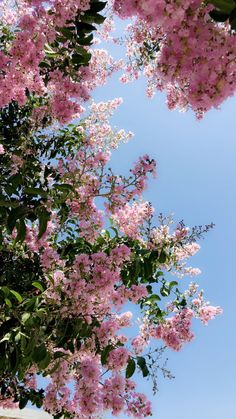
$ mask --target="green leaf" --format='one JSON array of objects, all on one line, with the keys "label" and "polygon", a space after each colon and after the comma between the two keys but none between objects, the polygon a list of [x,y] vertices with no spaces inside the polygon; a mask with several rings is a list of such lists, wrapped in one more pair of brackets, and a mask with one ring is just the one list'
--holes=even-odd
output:
[{"label": "green leaf", "polygon": [[43,360],[47,356],[47,352],[45,344],[41,344],[40,346],[36,347],[33,353],[32,358],[34,362],[38,363]]},{"label": "green leaf", "polygon": [[0,287],[0,289],[4,294],[7,298],[8,297],[10,293],[10,291],[8,287],[4,286]]},{"label": "green leaf", "polygon": [[41,61],[39,65],[40,68],[50,68],[51,66],[48,62],[44,61]]},{"label": "green leaf", "polygon": [[146,288],[148,293],[151,294],[152,292],[152,286],[151,285],[147,285]]},{"label": "green leaf", "polygon": [[50,45],[46,43],[45,46],[45,50],[44,48],[45,54],[47,54],[49,56],[54,56],[58,54],[52,49]]},{"label": "green leaf", "polygon": [[149,281],[150,278],[152,278],[153,272],[153,268],[152,264],[148,258],[146,261],[145,259],[144,268],[144,272],[145,278]]},{"label": "green leaf", "polygon": [[212,19],[217,22],[224,22],[229,19],[230,14],[229,13],[225,13],[215,9],[216,10],[212,10],[209,14]]},{"label": "green leaf", "polygon": [[169,289],[171,290],[173,287],[178,285],[178,282],[176,281],[171,281],[169,284]]},{"label": "green leaf", "polygon": [[58,359],[59,358],[67,356],[67,354],[65,354],[65,353],[61,351],[58,351],[53,354],[54,360]]},{"label": "green leaf", "polygon": [[44,190],[41,188],[26,187],[25,189],[25,193],[28,194],[38,196],[38,195],[46,198],[48,197],[48,193]]},{"label": "green leaf", "polygon": [[170,292],[170,290],[164,285],[163,285],[160,290],[161,295],[165,297],[169,296]]},{"label": "green leaf", "polygon": [[231,21],[231,28],[232,30],[236,30],[236,17],[235,19]]},{"label": "green leaf", "polygon": [[10,352],[10,354],[9,358],[11,371],[15,374],[15,373],[17,369],[18,359],[17,355],[17,351],[15,348],[14,350]]},{"label": "green leaf", "polygon": [[[84,49],[83,53],[73,54],[72,59],[72,61],[74,64],[78,64],[83,65],[89,62],[91,58],[91,54],[87,52]],[[81,48],[82,47],[77,47],[77,49]]]},{"label": "green leaf", "polygon": [[96,27],[88,23],[82,22],[80,22],[76,24],[77,30],[80,33],[88,33],[94,31],[96,31]]},{"label": "green leaf", "polygon": [[234,8],[235,8],[235,4],[234,0],[210,0],[208,3],[212,4],[218,9],[222,12],[227,13],[231,13]]},{"label": "green leaf", "polygon": [[24,325],[31,316],[31,314],[27,312],[26,312],[22,314],[21,319],[21,321]]},{"label": "green leaf", "polygon": [[185,298],[186,297],[184,297],[179,304],[180,306],[184,308],[185,306],[186,308],[187,302]]},{"label": "green leaf", "polygon": [[101,356],[101,364],[104,365],[106,364],[108,356],[109,356],[109,353],[115,348],[111,345],[109,345],[102,351]]},{"label": "green leaf", "polygon": [[5,298],[5,302],[8,307],[11,308],[12,308],[12,304],[10,300],[7,298]]},{"label": "green leaf", "polygon": [[167,258],[167,256],[164,250],[162,250],[160,254],[159,259],[158,259],[160,263],[165,263]]},{"label": "green leaf", "polygon": [[72,27],[64,27],[59,29],[60,33],[64,34],[62,35],[65,36],[66,39],[73,39],[74,35],[74,29],[76,28]]},{"label": "green leaf", "polygon": [[12,290],[10,290],[10,292],[13,296],[14,295],[15,298],[21,303],[23,300],[22,296],[16,291]]},{"label": "green leaf", "polygon": [[137,359],[137,363],[138,365],[141,369],[145,367],[146,363],[146,361],[144,357],[139,357],[138,355]]},{"label": "green leaf", "polygon": [[8,217],[7,224],[9,231],[12,232],[16,224],[17,220],[25,216],[27,212],[27,209],[24,207],[18,207],[11,210]]},{"label": "green leaf", "polygon": [[42,292],[44,292],[45,289],[44,288],[42,284],[43,283],[37,282],[39,281],[35,281],[31,284]]},{"label": "green leaf", "polygon": [[90,46],[93,40],[93,34],[90,35],[86,37],[80,37],[78,42],[80,45],[89,46]]},{"label": "green leaf", "polygon": [[64,191],[68,191],[66,192],[73,191],[74,191],[74,189],[72,185],[70,184],[55,184],[54,187],[59,190]]},{"label": "green leaf", "polygon": [[137,363],[141,370],[142,371],[143,377],[145,377],[149,375],[149,371],[147,365],[146,366],[146,361],[144,357],[137,357]]},{"label": "green leaf", "polygon": [[19,202],[14,201],[10,201],[0,200],[0,208],[1,206],[11,208],[15,208],[19,207]]},{"label": "green leaf", "polygon": [[17,235],[15,240],[16,242],[20,242],[24,241],[24,240],[26,236],[26,225],[24,219],[22,218],[17,224],[16,226],[17,230]]},{"label": "green leaf", "polygon": [[40,310],[36,310],[36,312],[35,312],[38,318],[42,319],[40,320],[45,320],[45,319],[48,315],[47,311],[44,309],[38,309]]},{"label": "green leaf", "polygon": [[161,301],[161,299],[157,294],[153,294],[147,299],[152,302],[158,301]]},{"label": "green leaf", "polygon": [[18,332],[15,336],[15,342],[17,343],[21,340],[21,336],[22,336],[20,332]]},{"label": "green leaf", "polygon": [[136,364],[133,358],[129,358],[128,364],[126,370],[126,379],[131,378],[134,373],[136,368]]},{"label": "green leaf", "polygon": [[39,368],[43,370],[46,369],[51,361],[51,357],[48,351],[46,354],[46,355],[43,360],[38,363]]},{"label": "green leaf", "polygon": [[21,409],[21,410],[25,408],[28,402],[28,399],[24,397],[21,397],[19,403],[19,409]]},{"label": "green leaf", "polygon": [[9,341],[11,338],[11,333],[9,332],[5,334],[4,337],[0,340],[0,344],[1,343],[5,341]]},{"label": "green leaf", "polygon": [[35,309],[38,306],[39,302],[38,298],[35,296],[31,298],[27,301],[26,305],[26,309],[28,310],[32,310],[31,311]]},{"label": "green leaf", "polygon": [[72,55],[72,63],[75,64],[81,64],[83,61],[83,54],[75,53]]},{"label": "green leaf", "polygon": [[236,6],[235,8],[231,13],[229,19],[229,20],[231,27],[232,30],[236,30]]},{"label": "green leaf", "polygon": [[50,219],[50,214],[45,208],[41,208],[39,215],[39,226],[38,239],[40,239],[43,235],[45,232],[47,228],[47,224]]},{"label": "green leaf", "polygon": [[82,21],[88,23],[102,24],[105,20],[107,18],[98,13],[93,14],[89,12],[85,14],[81,17],[81,19]]},{"label": "green leaf", "polygon": [[107,3],[108,2],[97,1],[93,3],[91,3],[91,10],[94,12],[98,12],[102,11],[105,7]]}]

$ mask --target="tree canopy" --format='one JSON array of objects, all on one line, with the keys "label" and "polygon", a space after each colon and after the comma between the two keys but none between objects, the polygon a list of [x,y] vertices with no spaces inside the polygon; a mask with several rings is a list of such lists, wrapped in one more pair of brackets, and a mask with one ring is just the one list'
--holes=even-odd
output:
[{"label": "tree canopy", "polygon": [[[160,360],[166,347],[178,351],[195,336],[191,330],[192,319],[197,318],[204,324],[222,312],[221,307],[210,306],[195,282],[191,282],[187,290],[182,289],[179,279],[186,275],[194,278],[201,270],[187,265],[187,260],[199,250],[198,240],[214,226],[210,225],[189,228],[181,221],[175,223],[171,218],[154,214],[154,208],[141,197],[150,176],[156,176],[156,162],[147,155],[140,157],[126,176],[117,174],[108,166],[112,151],[132,137],[132,133],[112,127],[109,119],[121,103],[120,99],[97,103],[90,100],[91,92],[115,72],[122,70],[121,82],[137,79],[142,72],[147,77],[149,97],[157,90],[166,90],[169,108],[191,108],[199,118],[235,92],[235,50],[236,6],[233,0],[215,0],[208,4],[195,0],[181,2],[148,0],[140,1],[52,0],[46,3],[40,0],[3,1],[0,19],[0,222],[0,406],[5,407],[19,406],[22,410],[29,402],[51,413],[54,418],[97,418],[107,409],[114,415],[124,412],[135,419],[151,416],[151,405],[146,396],[138,392],[132,377],[136,371],[144,378],[152,378],[154,392],[157,388],[156,375],[158,369],[168,376],[172,376]],[[99,39],[127,45],[127,57],[116,61],[97,43]],[[114,16],[130,19],[124,41],[112,35]],[[138,306],[141,318],[138,332],[132,322],[132,305]],[[45,377],[48,383],[43,387],[38,377]]]}]

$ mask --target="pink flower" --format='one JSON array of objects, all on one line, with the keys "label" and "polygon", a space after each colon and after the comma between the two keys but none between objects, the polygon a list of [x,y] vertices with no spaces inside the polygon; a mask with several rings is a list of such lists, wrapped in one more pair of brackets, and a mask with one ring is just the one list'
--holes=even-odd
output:
[{"label": "pink flower", "polygon": [[213,319],[218,315],[222,314],[223,312],[222,308],[218,306],[216,307],[209,305],[205,305],[199,309],[199,315],[201,320],[203,324],[207,325],[208,321]]},{"label": "pink flower", "polygon": [[148,342],[141,336],[136,336],[132,341],[132,345],[134,349],[135,353],[137,355],[143,352],[144,348],[147,346]]},{"label": "pink flower", "polygon": [[115,371],[119,371],[124,368],[125,368],[128,362],[129,356],[129,351],[124,347],[123,347],[116,349],[112,350],[109,354],[108,360],[108,364],[109,368]]},{"label": "pink flower", "polygon": [[174,350],[179,351],[185,342],[190,342],[194,337],[194,336],[190,329],[192,320],[194,313],[191,309],[187,308],[182,309],[184,310],[179,311],[176,315],[172,317],[167,319],[157,327],[156,332],[156,339],[163,339],[165,345],[169,347]]},{"label": "pink flower", "polygon": [[113,219],[123,233],[128,236],[134,239],[139,239],[142,226],[143,226],[144,222],[150,219],[153,213],[153,209],[148,202],[142,203],[135,203],[131,207],[127,202],[123,207],[116,210],[112,216]]}]

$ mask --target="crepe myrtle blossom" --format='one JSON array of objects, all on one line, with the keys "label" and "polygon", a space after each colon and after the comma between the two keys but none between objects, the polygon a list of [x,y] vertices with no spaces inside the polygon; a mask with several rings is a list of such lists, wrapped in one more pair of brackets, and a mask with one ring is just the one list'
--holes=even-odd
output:
[{"label": "crepe myrtle blossom", "polygon": [[[113,140],[112,128],[108,130],[111,136],[102,144],[102,121],[98,124],[96,114],[100,114],[107,127],[108,122],[107,113],[112,112],[120,101],[107,104],[92,104],[91,115],[74,131],[79,137],[79,149],[69,155],[56,157],[53,162],[53,170],[56,174],[57,184],[70,185],[63,206],[69,219],[68,226],[60,220],[61,200],[53,200],[53,196],[43,204],[52,209],[52,216],[43,235],[38,239],[39,225],[37,221],[27,222],[25,241],[16,244],[17,232],[10,234],[7,230],[4,245],[11,252],[14,247],[15,256],[25,262],[36,260],[41,283],[36,283],[37,289],[32,298],[41,298],[42,309],[47,311],[46,318],[50,318],[50,325],[59,322],[60,327],[41,343],[50,358],[43,372],[49,377],[42,402],[45,410],[53,415],[69,415],[74,418],[83,419],[100,417],[107,409],[113,416],[122,413],[134,418],[144,418],[151,415],[151,404],[145,395],[137,392],[135,382],[130,378],[141,357],[143,361],[151,343],[162,344],[177,352],[194,337],[191,327],[193,317],[198,318],[205,324],[223,311],[218,307],[214,307],[205,302],[197,287],[192,284],[186,294],[177,294],[182,300],[173,300],[167,308],[156,298],[161,286],[169,287],[163,276],[182,269],[182,273],[188,268],[183,264],[199,250],[199,245],[192,241],[192,231],[182,225],[172,226],[173,222],[151,227],[156,218],[151,204],[140,200],[140,195],[147,182],[147,176],[155,171],[155,162],[146,155],[136,162],[128,177],[105,174],[110,150],[118,146]],[[34,360],[26,372],[24,388],[38,392],[37,372],[42,373],[41,365],[33,354]],[[132,333],[133,324],[132,313],[124,310],[127,303],[140,306],[143,313],[139,326],[139,332],[135,337]],[[107,213],[111,216],[113,235],[105,228],[95,201],[99,198],[104,200],[105,209],[101,214],[104,219]],[[0,405],[4,407],[16,406],[13,381],[9,391],[0,400]],[[68,347],[63,344],[66,329],[70,324],[75,334]],[[19,163],[18,172],[25,170],[27,159],[22,164],[18,158],[14,161]],[[98,129],[97,134],[93,126],[93,118]],[[45,311],[40,311],[41,322]],[[41,166],[38,179],[42,179]],[[57,341],[57,333],[63,336]],[[52,191],[55,183],[50,181]],[[166,257],[160,261],[161,253]],[[44,291],[40,295],[38,286]],[[13,161],[9,156],[9,165]],[[127,224],[125,219],[129,213]]]},{"label": "crepe myrtle blossom", "polygon": [[[69,40],[59,41],[61,35],[60,28],[68,28],[68,21],[72,22],[91,8],[91,4],[89,0],[76,1],[72,0],[66,2],[55,0],[49,2],[37,1],[20,1],[16,3],[12,1],[4,1],[0,19],[0,31],[3,35],[3,47],[0,52],[0,87],[1,93],[0,104],[1,108],[16,100],[20,106],[25,106],[29,94],[45,98],[44,103],[34,114],[35,118],[42,119],[49,116],[62,124],[69,122],[73,117],[80,117],[84,110],[83,103],[89,99],[91,92],[95,87],[105,84],[108,77],[121,68],[123,61],[115,61],[104,49],[85,47],[84,53],[91,54],[91,61],[87,64],[75,67],[74,57],[75,51],[69,52],[70,44]],[[50,65],[47,60],[53,59],[57,61],[60,57],[62,63]],[[66,62],[63,68],[62,56],[65,52],[68,48],[68,56],[64,58]]]},{"label": "crepe myrtle blossom", "polygon": [[[48,220],[43,233],[39,238],[40,222],[36,217],[27,218],[35,202],[35,194],[28,209],[23,211],[25,231],[24,240],[18,240],[19,222],[11,232],[5,227],[4,250],[10,258],[14,257],[14,263],[5,262],[6,269],[12,269],[19,261],[23,278],[17,289],[18,304],[14,301],[14,313],[24,307],[25,298],[33,298],[25,313],[18,312],[24,340],[38,344],[25,371],[23,382],[17,383],[17,377],[12,377],[5,394],[0,399],[0,405],[4,407],[18,406],[16,389],[24,387],[25,394],[41,395],[36,374],[48,375],[48,382],[41,400],[44,409],[54,416],[68,416],[81,419],[100,417],[107,409],[113,416],[122,413],[134,418],[144,418],[151,415],[151,405],[146,396],[137,391],[135,382],[131,380],[134,369],[146,364],[145,374],[149,373],[145,358],[151,344],[161,344],[177,352],[194,337],[191,327],[193,317],[197,318],[205,324],[221,312],[221,308],[212,306],[204,301],[203,295],[193,283],[184,294],[176,289],[177,281],[167,281],[164,276],[189,274],[191,270],[185,263],[199,250],[199,245],[193,239],[200,236],[180,223],[175,226],[172,219],[159,216],[159,222],[150,203],[143,201],[141,195],[146,186],[149,175],[155,175],[157,163],[147,155],[140,157],[133,165],[128,176],[117,175],[107,167],[113,150],[131,135],[110,126],[109,118],[120,103],[120,98],[108,102],[92,103],[87,118],[78,125],[62,129],[70,146],[68,154],[66,141],[56,152],[52,162],[44,154],[39,157],[28,144],[26,154],[23,140],[16,154],[7,143],[6,151],[0,159],[5,159],[10,171],[2,181],[7,194],[12,176],[25,176],[26,182],[33,181],[28,174],[28,159],[33,159],[34,176],[36,180],[36,189],[29,189],[33,194],[43,192],[41,211],[47,209]],[[142,315],[137,335],[133,333],[135,321],[131,311],[125,311],[126,304],[140,307]],[[178,296],[166,305],[159,296]],[[27,269],[38,279],[29,285]],[[36,311],[28,312],[38,300],[40,304]],[[10,302],[6,307],[6,318],[9,319]],[[45,364],[39,360],[47,353]],[[10,278],[17,279],[18,272]],[[36,330],[33,322],[35,317],[37,324]],[[17,349],[24,351],[24,344]],[[11,173],[12,164],[16,173]],[[18,200],[13,196],[14,201],[18,206]],[[20,190],[24,197],[24,187]],[[51,331],[45,335],[45,330]]]},{"label": "crepe myrtle blossom", "polygon": [[[70,41],[61,41],[61,33],[70,31],[70,24],[90,10],[92,2],[85,0],[50,0],[21,0],[16,3],[4,1],[1,13],[0,90],[1,121],[9,119],[2,132],[0,151],[2,165],[1,178],[1,220],[3,227],[1,254],[1,313],[1,344],[3,367],[3,382],[0,400],[1,407],[24,407],[29,400],[56,417],[79,419],[98,418],[108,411],[114,416],[121,413],[134,418],[141,419],[152,415],[150,400],[136,390],[136,384],[131,378],[135,369],[149,375],[146,352],[152,341],[178,351],[194,337],[191,327],[193,318],[198,318],[204,324],[222,312],[221,308],[210,305],[192,283],[186,292],[180,292],[178,282],[170,280],[172,274],[180,276],[199,274],[198,269],[187,266],[187,260],[199,251],[198,235],[180,223],[175,227],[167,222],[158,223],[153,207],[142,199],[149,175],[156,176],[156,162],[146,154],[137,160],[127,175],[115,174],[109,165],[112,150],[132,138],[132,133],[112,127],[108,119],[122,102],[120,98],[98,103],[91,101],[87,116],[76,124],[64,125],[83,113],[92,90],[106,83],[107,78],[124,67],[124,60],[115,61],[105,49],[86,46],[89,62],[76,68],[70,65]],[[224,25],[216,26],[209,17],[209,9],[197,0],[187,0],[181,3],[147,0],[143,2],[115,0],[112,5],[114,12],[123,18],[137,16],[128,28],[127,51],[128,62],[123,80],[134,79],[143,71],[148,80],[149,96],[154,89],[167,91],[168,107],[192,108],[198,117],[233,93],[235,84],[235,40]],[[125,304],[142,311],[137,335],[132,332],[135,320],[130,311],[125,311]],[[49,379],[43,392],[36,377],[39,373]],[[104,31],[107,38],[112,25],[110,21]],[[165,296],[172,300],[166,303]],[[50,57],[52,65],[47,67]]]},{"label": "crepe myrtle blossom", "polygon": [[140,2],[115,0],[113,5],[115,13],[122,18],[135,17],[128,26],[126,39],[127,55],[128,59],[125,72],[120,80],[125,83],[131,80],[137,80],[143,73],[147,80],[147,96],[152,97],[156,91],[166,91],[167,103],[169,109],[177,108],[182,111],[191,108],[199,119],[203,117],[204,113],[213,108],[218,108],[224,100],[233,95],[235,91],[236,51],[236,38],[227,23],[218,24],[212,20],[209,14],[214,7],[210,3],[206,6],[200,0],[190,0],[178,2],[174,1],[155,1],[147,0]]},{"label": "crepe myrtle blossom", "polygon": [[[43,236],[38,240],[38,225],[28,225],[24,245],[19,245],[24,258],[37,257],[43,277],[45,289],[43,293],[43,301],[61,321],[79,321],[78,326],[82,325],[89,331],[87,336],[81,337],[78,347],[75,339],[72,343],[74,350],[56,346],[51,340],[47,344],[47,349],[51,354],[58,353],[63,356],[59,362],[52,357],[47,371],[51,371],[43,402],[44,409],[53,415],[70,414],[74,418],[100,417],[107,409],[114,415],[123,413],[134,418],[143,418],[151,415],[151,405],[145,395],[137,392],[135,382],[126,376],[137,357],[148,351],[149,345],[154,342],[163,344],[173,350],[178,351],[194,337],[191,327],[193,317],[199,318],[204,323],[221,313],[221,308],[211,306],[204,302],[202,293],[198,293],[198,287],[192,284],[186,294],[186,307],[176,306],[174,301],[163,312],[163,317],[158,320],[149,315],[150,309],[149,299],[152,295],[146,283],[131,283],[124,280],[136,256],[135,246],[138,246],[140,253],[148,256],[151,251],[158,253],[162,248],[170,259],[161,267],[168,272],[175,269],[177,263],[185,258],[191,258],[200,247],[190,240],[191,231],[182,225],[171,228],[168,224],[153,228],[146,224],[146,217],[154,219],[154,211],[150,204],[137,202],[132,208],[138,208],[133,218],[140,217],[134,228],[139,227],[139,236],[130,237],[129,232],[125,233],[121,230],[118,242],[104,233],[103,227],[95,225],[96,235],[87,239],[85,248],[71,257],[63,255],[55,235],[60,226],[58,214],[54,213]],[[133,326],[132,313],[123,311],[126,303],[145,306],[144,316],[139,325],[139,333],[136,337],[125,331]],[[82,148],[78,157],[68,160],[73,174],[78,172],[77,158],[86,170],[91,171],[91,156],[85,161]],[[27,372],[26,385],[30,388],[37,388],[37,382],[34,375],[37,370],[37,364]],[[67,162],[62,161],[60,168],[60,175],[64,181],[69,172],[65,170]],[[78,225],[84,216],[78,209],[72,210],[71,215],[75,214]],[[6,401],[4,397],[1,406],[12,406],[14,398],[9,396]],[[149,163],[134,170],[136,175],[150,168]],[[83,199],[87,198],[87,190],[91,195],[91,189],[84,188]],[[77,175],[69,177],[72,184],[78,180]],[[93,137],[93,147],[101,147],[100,138],[97,146]],[[118,204],[117,211],[119,216],[122,207]],[[11,246],[11,237],[5,244]],[[114,203],[112,214],[116,214]],[[79,237],[83,238],[85,233],[81,232]],[[123,207],[129,203],[124,200]],[[97,161],[92,167],[97,167]],[[178,255],[178,248],[182,249]],[[104,248],[98,244],[103,243]]]}]

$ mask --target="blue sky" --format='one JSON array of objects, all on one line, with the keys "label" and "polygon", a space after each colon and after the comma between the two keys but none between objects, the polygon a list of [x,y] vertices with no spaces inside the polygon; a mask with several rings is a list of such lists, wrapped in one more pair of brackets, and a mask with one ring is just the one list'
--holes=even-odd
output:
[{"label": "blue sky", "polygon": [[[145,391],[153,401],[153,419],[223,419],[236,419],[236,410],[235,393],[236,385],[235,348],[236,344],[235,327],[235,311],[236,279],[235,275],[236,243],[236,144],[234,112],[236,99],[233,98],[224,103],[220,111],[215,110],[208,113],[202,121],[197,121],[191,111],[184,113],[168,110],[165,104],[165,95],[158,93],[152,101],[145,98],[145,84],[143,80],[124,86],[118,83],[116,76],[107,85],[96,91],[95,100],[106,100],[121,96],[125,100],[113,119],[113,123],[119,127],[135,132],[135,137],[129,144],[123,145],[113,155],[112,164],[117,172],[126,173],[138,156],[147,153],[156,159],[158,164],[158,179],[150,182],[145,198],[152,201],[157,213],[162,212],[166,214],[174,213],[174,217],[177,221],[183,219],[187,225],[192,226],[214,222],[216,226],[201,243],[201,252],[190,261],[202,270],[202,275],[197,278],[201,288],[205,290],[207,298],[213,305],[222,305],[225,314],[213,321],[206,327],[198,323],[194,324],[195,340],[178,353],[168,352],[169,366],[176,378],[170,381],[159,376],[159,393],[153,399],[150,383],[137,378],[141,390]],[[188,282],[188,278],[183,281],[183,288]]]}]

